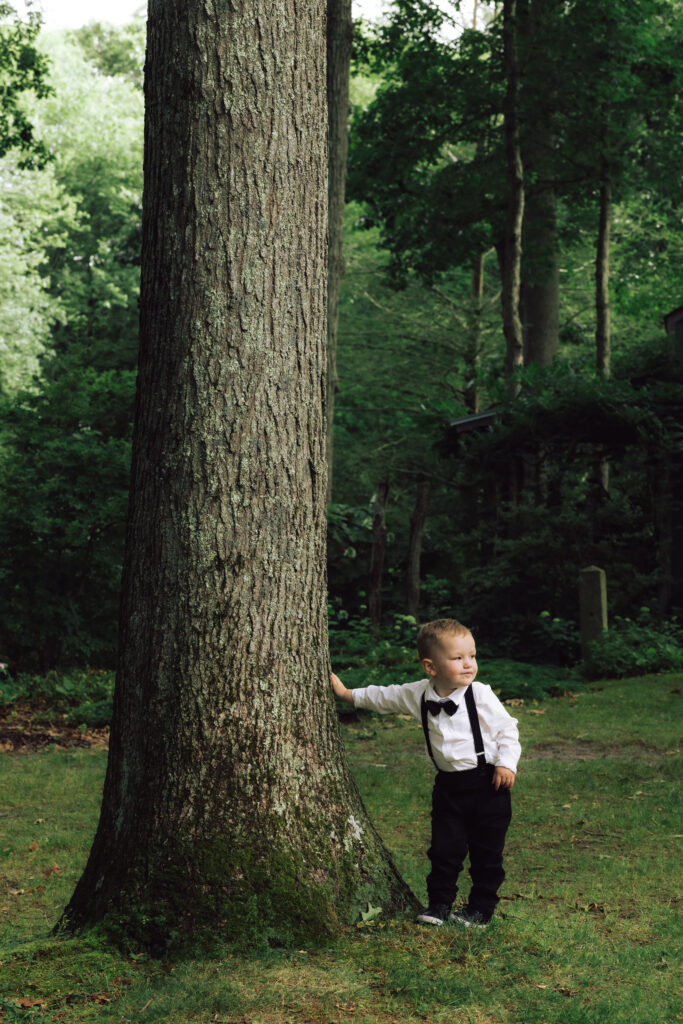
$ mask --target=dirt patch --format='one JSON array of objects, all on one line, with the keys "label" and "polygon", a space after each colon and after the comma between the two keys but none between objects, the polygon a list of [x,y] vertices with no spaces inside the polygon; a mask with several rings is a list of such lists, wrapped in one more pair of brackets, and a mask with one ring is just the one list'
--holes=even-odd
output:
[{"label": "dirt patch", "polygon": [[79,748],[108,748],[109,732],[108,728],[82,730],[66,723],[63,716],[52,719],[46,718],[44,709],[28,706],[15,706],[0,711],[0,753],[29,753],[54,746],[59,749]]},{"label": "dirt patch", "polygon": [[628,745],[606,744],[585,740],[577,740],[564,743],[552,742],[541,742],[529,750],[525,750],[524,761],[555,761],[574,762],[591,761],[603,759],[637,761],[655,760],[665,756],[665,752],[660,749],[644,745]]}]

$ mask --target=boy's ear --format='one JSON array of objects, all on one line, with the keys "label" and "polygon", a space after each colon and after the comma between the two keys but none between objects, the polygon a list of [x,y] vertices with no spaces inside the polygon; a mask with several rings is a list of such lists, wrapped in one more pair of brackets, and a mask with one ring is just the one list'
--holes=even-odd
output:
[{"label": "boy's ear", "polygon": [[432,676],[436,675],[436,669],[431,659],[427,658],[421,659],[421,663],[427,675]]}]

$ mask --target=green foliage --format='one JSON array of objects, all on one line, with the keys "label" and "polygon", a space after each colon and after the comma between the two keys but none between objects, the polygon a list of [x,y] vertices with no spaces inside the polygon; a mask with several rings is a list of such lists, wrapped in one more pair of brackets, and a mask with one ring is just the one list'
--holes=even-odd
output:
[{"label": "green foliage", "polygon": [[49,382],[39,393],[20,394],[5,411],[5,454],[0,463],[0,488],[4,497],[0,522],[0,614],[3,624],[2,646],[8,659],[22,667],[43,670],[58,664],[112,664],[115,646],[121,557],[127,500],[130,444],[132,373],[80,371],[75,368]]},{"label": "green foliage", "polygon": [[350,196],[367,204],[366,224],[381,228],[381,244],[391,252],[390,272],[396,284],[405,285],[411,269],[430,284],[446,272],[497,244],[502,235],[505,217],[504,168],[500,123],[503,89],[498,37],[494,43],[486,34],[470,29],[446,41],[441,33],[445,12],[434,4],[417,4],[409,0],[397,0],[392,17],[369,42],[367,52],[371,70],[383,79],[372,102],[355,116],[352,125],[348,188]]},{"label": "green foliage", "polygon": [[[58,36],[49,38],[55,92],[32,113],[54,153],[54,161],[38,180],[37,194],[46,193],[47,174],[53,191],[38,210],[44,217],[41,255],[34,257],[37,272],[46,275],[40,294],[46,296],[41,341],[40,373],[24,391],[16,389],[1,406],[0,484],[4,498],[0,515],[0,603],[3,624],[2,651],[16,666],[36,670],[63,664],[111,665],[114,658],[120,574],[127,497],[133,403],[137,357],[140,220],[142,181],[142,99],[138,89],[124,80],[102,77],[83,57],[78,48]],[[23,380],[36,366],[23,357]],[[21,206],[14,221],[31,226]],[[20,178],[8,169],[14,187]]]},{"label": "green foliage", "polygon": [[146,37],[146,26],[142,9],[131,22],[123,25],[114,25],[99,21],[91,21],[86,25],[72,31],[68,35],[77,42],[85,57],[101,75],[123,78],[141,89],[143,85],[143,72]]},{"label": "green foliage", "polygon": [[1,2],[0,7],[0,86],[2,97],[0,108],[0,158],[15,149],[18,153],[19,167],[32,168],[44,166],[50,157],[46,143],[36,136],[33,123],[24,110],[23,101],[27,92],[31,92],[39,99],[49,96],[52,90],[48,80],[49,62],[35,45],[42,21],[41,13],[29,10],[25,20],[20,18],[12,4]]},{"label": "green foliage", "polygon": [[[23,673],[11,676],[6,667],[0,671],[0,707],[9,707],[14,704],[24,704],[39,705],[49,712],[67,713],[72,721],[95,725],[87,716],[96,717],[95,707],[111,706],[114,686],[114,675],[110,671],[90,669],[74,670],[68,672],[51,670],[43,675],[31,675]],[[108,724],[108,719],[100,724]],[[87,717],[79,717],[80,713]]]},{"label": "green foliage", "polygon": [[[568,689],[581,689],[581,680],[577,672],[563,666],[542,664],[548,660],[573,665],[578,659],[578,637],[575,625],[552,618],[545,612],[539,619],[535,633],[525,619],[520,626],[519,649],[538,664],[492,654],[483,629],[479,641],[479,679],[490,685],[501,698],[541,699],[547,695],[561,693]],[[415,646],[418,624],[411,616],[394,615],[392,626],[380,632],[373,631],[367,619],[339,618],[339,612],[330,608],[330,654],[333,667],[350,689],[376,684],[381,686],[415,681],[424,677]],[[340,713],[348,713],[348,707],[339,702]],[[566,656],[565,646],[571,642],[571,656]]]},{"label": "green foliage", "polygon": [[35,115],[55,155],[55,172],[60,185],[76,206],[63,247],[49,252],[51,287],[60,297],[62,313],[52,334],[55,354],[79,367],[88,366],[102,370],[135,368],[137,357],[138,307],[142,186],[143,100],[139,90],[121,78],[105,78],[94,70],[76,45],[54,35],[45,41],[52,60],[55,95],[42,103]]},{"label": "green foliage", "polygon": [[600,639],[591,644],[589,659],[581,666],[585,678],[595,680],[609,675],[617,678],[645,675],[661,672],[683,671],[683,628],[677,619],[660,621],[655,618],[647,607],[643,607],[634,619],[617,616],[610,622],[609,628]]}]

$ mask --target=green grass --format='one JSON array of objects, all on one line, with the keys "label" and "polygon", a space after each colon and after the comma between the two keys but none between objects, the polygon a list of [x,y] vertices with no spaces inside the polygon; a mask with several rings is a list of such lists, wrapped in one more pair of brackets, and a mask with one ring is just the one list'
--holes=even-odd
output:
[{"label": "green grass", "polygon": [[[514,818],[506,850],[507,877],[498,914],[487,931],[420,928],[409,919],[376,922],[347,931],[331,946],[169,965],[119,954],[98,941],[97,936],[55,941],[48,934],[82,870],[95,823],[106,758],[101,750],[0,755],[3,800],[0,812],[0,1020],[46,1024],[97,1021],[137,1024],[345,1024],[417,1024],[671,1024],[680,1019],[674,974],[680,958],[675,882],[680,831],[677,714],[683,677],[671,675],[601,683],[575,695],[525,702],[517,707],[524,752],[513,796]],[[343,730],[354,773],[369,810],[408,883],[424,899],[432,772],[424,754],[420,723],[364,714],[344,721]]]}]

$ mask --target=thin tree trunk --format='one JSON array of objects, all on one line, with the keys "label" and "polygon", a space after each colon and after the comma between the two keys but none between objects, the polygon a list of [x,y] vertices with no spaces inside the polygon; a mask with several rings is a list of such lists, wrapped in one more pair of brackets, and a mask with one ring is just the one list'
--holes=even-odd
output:
[{"label": "thin tree trunk", "polygon": [[[596,267],[595,271],[596,293],[596,364],[599,374],[605,377],[611,376],[611,318],[609,288],[610,250],[612,206],[610,166],[607,159],[603,157],[600,173],[600,201],[599,224],[596,251]],[[604,452],[600,452],[595,462],[594,471],[597,494],[602,502],[608,494],[610,465]]]},{"label": "thin tree trunk", "polygon": [[338,390],[337,349],[339,302],[344,269],[343,254],[343,229],[345,198],[345,183],[348,147],[350,62],[353,30],[351,0],[327,0],[327,71],[328,125],[328,282],[327,333],[327,388],[326,411],[328,481],[327,486],[328,504],[332,495],[333,449],[333,428],[335,397]]},{"label": "thin tree trunk", "polygon": [[[526,183],[524,213],[522,279],[522,304],[524,339],[524,364],[551,365],[558,353],[559,317],[559,272],[557,214],[557,204],[554,178],[555,118],[558,102],[557,89],[553,80],[554,68],[547,59],[562,18],[562,4],[556,0],[530,0],[523,4],[519,28],[520,62],[525,68],[520,100],[524,115],[521,142]],[[544,82],[544,90],[538,90],[538,81]]]},{"label": "thin tree trunk", "polygon": [[407,614],[417,618],[419,607],[421,583],[420,567],[424,529],[428,507],[430,488],[430,482],[426,480],[420,480],[417,485],[416,500],[410,523],[408,554],[406,574],[406,608]]},{"label": "thin tree trunk", "polygon": [[484,277],[485,252],[481,252],[476,255],[473,266],[471,292],[472,302],[472,313],[465,353],[465,372],[466,378],[464,392],[465,403],[468,410],[473,415],[479,412],[478,370],[481,344]]},{"label": "thin tree trunk", "polygon": [[555,193],[551,183],[526,191],[524,225],[524,253],[528,261],[524,269],[524,280],[522,288],[522,305],[524,317],[524,365],[550,366],[556,358],[559,347],[559,267],[557,245],[557,218]]},{"label": "thin tree trunk", "polygon": [[368,598],[368,610],[371,624],[374,629],[379,629],[382,621],[382,597],[381,590],[383,569],[386,545],[386,507],[390,485],[388,479],[379,484],[375,497],[373,523],[373,537]]},{"label": "thin tree trunk", "polygon": [[522,231],[524,208],[524,180],[520,144],[519,121],[519,85],[520,75],[517,55],[516,34],[516,0],[503,0],[503,15],[504,65],[507,85],[504,106],[504,127],[506,160],[508,176],[508,206],[502,281],[503,323],[506,342],[506,375],[510,393],[514,396],[518,389],[515,378],[516,370],[523,365],[523,337],[521,320],[519,312],[520,296],[520,273],[522,249]]},{"label": "thin tree trunk", "polygon": [[249,939],[249,929],[280,943],[336,931],[363,897],[388,910],[411,899],[367,818],[347,770],[328,680],[325,557],[325,524],[326,150],[324,12],[315,0],[253,0],[249,5],[210,5],[198,0],[150,0],[148,21],[140,352],[130,500],[123,578],[119,657],[109,758],[100,822],[89,859],[63,919],[73,928],[105,917],[124,935],[155,950],[203,936]]},{"label": "thin tree trunk", "polygon": [[673,541],[674,531],[673,502],[673,476],[671,462],[667,456],[662,456],[659,460],[658,472],[656,474],[656,491],[655,514],[657,530],[657,548],[660,577],[659,590],[659,614],[663,617],[670,613],[673,590]]},{"label": "thin tree trunk", "polygon": [[600,206],[595,275],[596,287],[596,363],[598,371],[605,376],[609,376],[611,371],[611,321],[609,287],[611,222],[612,213],[611,178],[609,163],[603,158],[600,176]]}]

